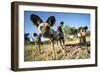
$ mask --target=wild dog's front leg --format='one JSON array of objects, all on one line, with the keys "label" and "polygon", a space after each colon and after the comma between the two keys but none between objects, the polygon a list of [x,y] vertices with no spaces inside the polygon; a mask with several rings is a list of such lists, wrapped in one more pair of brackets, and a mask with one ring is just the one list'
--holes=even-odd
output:
[{"label": "wild dog's front leg", "polygon": [[37,38],[38,40],[38,46],[39,52],[41,55],[41,34],[39,34]]},{"label": "wild dog's front leg", "polygon": [[41,47],[40,46],[41,42],[39,40],[38,44],[38,48],[40,55],[41,53]]},{"label": "wild dog's front leg", "polygon": [[83,38],[83,45],[86,45],[86,36],[81,37]]},{"label": "wild dog's front leg", "polygon": [[57,42],[57,47],[58,45],[58,40]]},{"label": "wild dog's front leg", "polygon": [[53,52],[53,59],[56,60],[57,58],[56,49],[55,51],[54,44],[54,40],[52,40]]},{"label": "wild dog's front leg", "polygon": [[66,55],[65,52],[65,51],[62,44],[62,40],[59,40],[61,46],[61,50],[64,56]]},{"label": "wild dog's front leg", "polygon": [[64,51],[66,51],[66,49],[65,40],[63,38],[62,43],[63,41]]}]

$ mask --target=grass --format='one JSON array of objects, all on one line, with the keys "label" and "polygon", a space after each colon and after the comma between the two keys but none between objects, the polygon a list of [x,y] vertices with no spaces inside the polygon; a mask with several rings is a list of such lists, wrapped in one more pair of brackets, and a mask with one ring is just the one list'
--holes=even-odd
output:
[{"label": "grass", "polygon": [[[52,45],[50,44],[46,44],[44,43],[41,47],[41,53],[39,53],[38,49],[36,49],[34,44],[25,44],[24,49],[24,61],[41,61],[54,60],[53,52],[54,52],[52,48]],[[65,55],[62,53],[60,44],[57,46],[55,43],[56,57],[57,55],[56,60],[63,60],[67,59],[65,60],[70,59],[85,59],[90,58],[90,50],[91,48],[84,45],[80,47],[81,46],[66,46],[65,50],[66,48],[65,52],[66,54]],[[65,44],[73,44],[78,43],[78,39],[77,39],[70,41],[66,39],[65,42]],[[89,36],[85,38],[87,39],[85,40],[90,41],[90,37]]]}]

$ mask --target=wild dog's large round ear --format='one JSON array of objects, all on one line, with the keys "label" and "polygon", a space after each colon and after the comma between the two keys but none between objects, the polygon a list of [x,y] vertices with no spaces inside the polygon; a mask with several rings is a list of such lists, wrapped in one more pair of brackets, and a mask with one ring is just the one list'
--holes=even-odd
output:
[{"label": "wild dog's large round ear", "polygon": [[84,27],[79,27],[78,31],[79,30],[80,32],[83,28]]},{"label": "wild dog's large round ear", "polygon": [[29,33],[25,33],[25,36],[29,36]]},{"label": "wild dog's large round ear", "polygon": [[63,20],[60,24],[60,25],[62,28],[64,24]]},{"label": "wild dog's large round ear", "polygon": [[84,28],[85,31],[89,29],[88,28],[86,25]]},{"label": "wild dog's large round ear", "polygon": [[60,24],[64,24],[63,20]]},{"label": "wild dog's large round ear", "polygon": [[34,14],[33,13],[30,17],[30,18],[34,25],[36,25],[38,27],[40,24],[41,23],[43,22],[41,18],[38,16]]},{"label": "wild dog's large round ear", "polygon": [[51,26],[53,26],[54,25],[56,20],[54,16],[50,16],[47,20],[46,22]]}]

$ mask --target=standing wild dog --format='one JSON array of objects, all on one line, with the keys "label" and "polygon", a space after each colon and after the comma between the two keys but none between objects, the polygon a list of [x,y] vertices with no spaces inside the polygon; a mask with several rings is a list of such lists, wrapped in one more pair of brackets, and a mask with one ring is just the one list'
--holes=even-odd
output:
[{"label": "standing wild dog", "polygon": [[62,28],[64,24],[63,20],[58,26],[57,29],[57,34],[59,42],[62,48],[65,49],[65,46],[64,35]]},{"label": "standing wild dog", "polygon": [[41,53],[41,46],[40,48],[41,40],[41,34],[37,35],[39,34],[35,33],[33,35],[35,38],[35,48],[39,51],[37,52]]},{"label": "standing wild dog", "polygon": [[85,45],[86,43],[86,36],[88,28],[87,26],[83,27],[79,27],[79,29],[77,31],[77,35],[79,39],[79,43],[82,45]]},{"label": "standing wild dog", "polygon": [[[39,31],[42,36],[42,37],[47,38],[49,38],[51,41],[53,46],[53,50],[54,54],[53,52],[55,58],[54,59],[58,58],[57,57],[56,53],[56,49],[54,47],[54,42],[57,42],[58,40],[57,32],[51,28],[55,23],[56,20],[54,16],[50,16],[47,20],[46,22],[43,22],[41,18],[38,16],[33,14],[30,16],[31,20],[35,26],[37,26]],[[63,49],[61,49],[64,55],[65,55],[65,53]]]}]

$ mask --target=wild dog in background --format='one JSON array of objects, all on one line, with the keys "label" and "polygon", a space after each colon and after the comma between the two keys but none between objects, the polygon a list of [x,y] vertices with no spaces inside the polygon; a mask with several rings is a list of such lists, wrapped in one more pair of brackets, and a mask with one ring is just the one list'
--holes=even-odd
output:
[{"label": "wild dog in background", "polygon": [[41,46],[40,48],[41,42],[41,34],[37,35],[39,34],[35,33],[33,35],[35,38],[35,47],[39,52],[40,54],[41,52]]},{"label": "wild dog in background", "polygon": [[[30,17],[31,20],[35,26],[37,26],[40,33],[41,35],[42,33],[42,37],[47,38],[49,38],[51,41],[53,46],[53,50],[54,54],[53,52],[55,58],[54,58],[55,60],[57,56],[56,53],[56,49],[54,47],[54,42],[57,42],[58,40],[57,32],[51,28],[55,23],[56,20],[54,16],[50,16],[47,20],[46,22],[43,22],[41,18],[38,16],[34,14],[33,13]],[[65,53],[63,49],[61,49],[64,55],[65,55]]]},{"label": "wild dog in background", "polygon": [[57,36],[60,44],[63,49],[65,49],[65,46],[64,35],[62,28],[63,28],[64,22],[62,21],[57,27]]},{"label": "wild dog in background", "polygon": [[78,27],[80,28],[76,31],[77,33],[77,35],[79,39],[79,42],[81,45],[85,45],[86,43],[86,39],[88,27],[86,26],[84,27]]},{"label": "wild dog in background", "polygon": [[25,44],[29,44],[30,40],[29,37],[29,33],[24,33],[24,38]]}]

